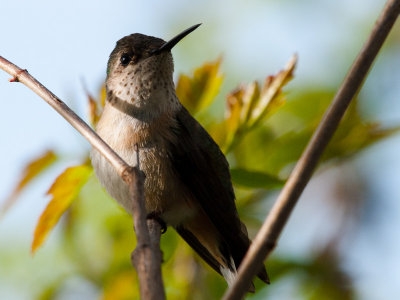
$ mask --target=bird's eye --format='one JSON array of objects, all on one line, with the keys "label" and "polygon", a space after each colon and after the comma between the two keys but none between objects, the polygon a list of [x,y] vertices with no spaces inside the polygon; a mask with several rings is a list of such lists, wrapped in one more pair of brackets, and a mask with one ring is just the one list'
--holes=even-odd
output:
[{"label": "bird's eye", "polygon": [[131,56],[127,54],[123,54],[120,59],[121,65],[123,66],[127,66],[130,62],[132,58]]}]

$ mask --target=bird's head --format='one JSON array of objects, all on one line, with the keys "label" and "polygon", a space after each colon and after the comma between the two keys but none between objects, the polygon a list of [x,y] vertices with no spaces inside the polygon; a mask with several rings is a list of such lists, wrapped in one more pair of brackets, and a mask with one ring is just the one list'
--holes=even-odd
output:
[{"label": "bird's head", "polygon": [[174,91],[173,74],[173,60],[171,50],[181,39],[197,28],[201,24],[198,24],[187,29],[167,42],[162,39],[137,33],[127,36],[119,40],[116,45],[110,56],[107,67],[107,77],[106,81],[107,95],[108,100],[112,101],[113,98],[138,108],[149,106],[153,106],[152,102],[159,101],[161,95]]}]

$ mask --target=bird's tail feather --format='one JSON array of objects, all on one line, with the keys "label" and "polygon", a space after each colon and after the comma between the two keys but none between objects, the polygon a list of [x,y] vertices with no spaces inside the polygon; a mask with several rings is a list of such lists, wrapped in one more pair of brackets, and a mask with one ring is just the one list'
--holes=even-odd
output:
[{"label": "bird's tail feather", "polygon": [[[180,235],[196,252],[200,257],[216,271],[224,277],[229,287],[233,283],[237,275],[237,271],[236,264],[233,257],[230,255],[226,259],[226,255],[224,255],[224,261],[227,262],[223,264],[205,247],[191,231],[181,225],[175,228]],[[253,282],[249,288],[249,292],[254,293],[255,289]],[[260,271],[259,277],[264,281],[260,276],[261,272]],[[266,276],[265,268],[263,269],[265,273]],[[220,252],[225,252],[224,250]],[[268,276],[265,277],[268,278]]]},{"label": "bird's tail feather", "polygon": [[[226,281],[229,287],[230,286],[231,286],[236,278],[237,274],[237,270],[232,256],[230,256],[230,262],[233,267],[227,267],[221,266],[220,269],[221,272],[220,272]],[[253,283],[251,283],[248,292],[253,293],[255,292],[255,287]]]}]

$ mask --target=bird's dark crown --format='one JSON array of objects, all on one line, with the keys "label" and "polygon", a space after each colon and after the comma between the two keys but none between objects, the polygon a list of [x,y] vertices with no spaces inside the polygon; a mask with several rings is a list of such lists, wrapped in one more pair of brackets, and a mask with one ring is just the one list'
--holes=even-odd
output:
[{"label": "bird's dark crown", "polygon": [[122,67],[125,67],[132,63],[137,64],[141,60],[152,56],[156,56],[162,53],[168,52],[182,39],[201,25],[202,24],[197,24],[185,30],[171,39],[167,43],[162,39],[137,33],[127,36],[118,41],[116,46],[110,56],[107,69],[107,75],[109,75],[112,67],[119,61]]},{"label": "bird's dark crown", "polygon": [[111,54],[108,63],[107,74],[111,68],[112,64],[116,63],[117,61],[123,63],[123,57],[125,57],[128,63],[132,61],[135,63],[142,59],[144,59],[154,55],[154,51],[160,48],[166,42],[160,38],[144,35],[139,33],[135,33],[124,37],[117,42],[115,47]]}]

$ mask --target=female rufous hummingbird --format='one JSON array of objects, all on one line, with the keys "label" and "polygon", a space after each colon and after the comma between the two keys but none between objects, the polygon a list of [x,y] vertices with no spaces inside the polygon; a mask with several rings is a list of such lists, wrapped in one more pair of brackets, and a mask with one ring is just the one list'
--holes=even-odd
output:
[{"label": "female rufous hummingbird", "polygon": [[[167,42],[159,38],[136,33],[120,39],[111,54],[108,62],[106,84],[106,101],[103,113],[97,125],[96,131],[128,164],[134,166],[138,156],[140,168],[145,174],[144,188],[146,209],[149,217],[155,218],[165,226],[170,224],[180,235],[208,264],[224,277],[230,285],[234,279],[238,268],[249,246],[250,242],[245,225],[240,221],[234,201],[235,197],[231,181],[228,162],[218,146],[206,131],[189,113],[182,105],[177,97],[173,80],[173,61],[171,50],[180,40],[199,26],[199,24],[189,28]],[[132,211],[128,187],[105,158],[93,149],[91,155],[92,163],[97,176],[107,191],[128,212]],[[257,276],[267,283],[269,282],[266,270],[262,267]]]}]

